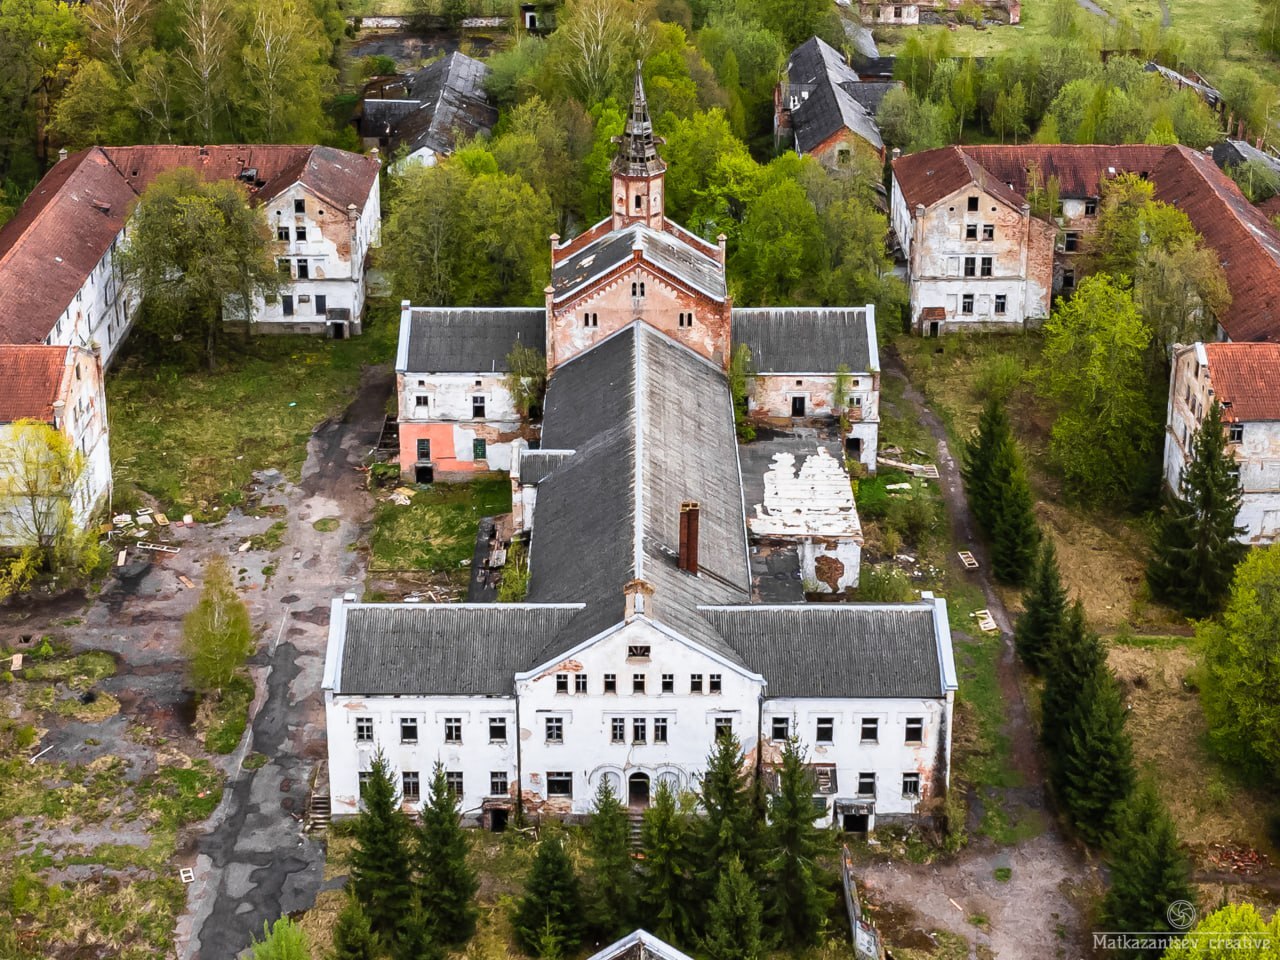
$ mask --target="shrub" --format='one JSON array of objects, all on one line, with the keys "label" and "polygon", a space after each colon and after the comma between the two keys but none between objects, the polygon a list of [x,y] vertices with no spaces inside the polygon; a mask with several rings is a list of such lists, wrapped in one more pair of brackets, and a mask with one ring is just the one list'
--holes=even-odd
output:
[{"label": "shrub", "polygon": [[863,569],[859,581],[858,596],[861,601],[890,603],[907,602],[916,599],[916,592],[904,572],[890,564],[884,564],[877,566],[868,566]]},{"label": "shrub", "polygon": [[973,387],[976,397],[984,401],[994,399],[1002,404],[1007,402],[1013,392],[1021,382],[1023,375],[1023,364],[1015,357],[1005,354],[1001,354],[989,358],[980,367],[974,380]]}]

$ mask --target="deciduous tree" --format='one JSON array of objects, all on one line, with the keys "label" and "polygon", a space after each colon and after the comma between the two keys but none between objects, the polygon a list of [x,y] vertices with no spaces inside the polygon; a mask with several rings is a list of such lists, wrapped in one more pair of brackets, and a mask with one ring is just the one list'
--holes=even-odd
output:
[{"label": "deciduous tree", "polygon": [[0,528],[11,545],[29,553],[33,570],[47,572],[78,569],[83,562],[91,569],[99,561],[95,535],[87,534],[78,527],[77,517],[88,508],[84,457],[69,436],[47,423],[28,419],[0,428]]},{"label": "deciduous tree", "polygon": [[1178,938],[1163,956],[1163,960],[1271,960],[1276,944],[1280,942],[1280,913],[1276,913],[1268,923],[1251,903],[1237,903],[1225,906],[1204,918],[1192,931],[1192,936]]},{"label": "deciduous tree", "polygon": [[1192,458],[1183,471],[1176,496],[1168,498],[1161,516],[1153,553],[1146,572],[1153,595],[1191,617],[1205,617],[1218,610],[1229,589],[1236,568],[1247,548],[1236,538],[1246,530],[1235,522],[1243,499],[1238,475],[1233,473],[1234,459],[1227,455],[1221,405],[1214,400],[1192,443]]},{"label": "deciduous tree", "polygon": [[196,606],[183,621],[183,646],[188,659],[190,677],[196,690],[203,693],[218,692],[224,689],[254,648],[253,630],[248,609],[235,590],[229,565],[223,555],[215,554],[206,561],[202,591]]}]

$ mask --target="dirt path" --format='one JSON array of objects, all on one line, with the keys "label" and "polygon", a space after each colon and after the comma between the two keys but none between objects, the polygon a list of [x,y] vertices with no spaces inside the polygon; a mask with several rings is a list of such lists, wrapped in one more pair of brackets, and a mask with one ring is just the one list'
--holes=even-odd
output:
[{"label": "dirt path", "polygon": [[[903,402],[911,408],[898,413],[918,418],[937,443],[941,493],[947,506],[954,543],[970,549],[979,560],[979,569],[964,574],[981,591],[1002,635],[998,677],[1006,711],[1003,735],[1008,738],[1014,768],[1021,774],[1024,785],[999,789],[996,799],[1008,809],[1021,807],[1038,812],[1047,829],[1038,836],[1011,847],[997,847],[987,839],[977,839],[953,862],[923,866],[908,864],[878,864],[862,870],[862,878],[872,899],[888,907],[897,926],[944,930],[966,937],[974,949],[980,945],[1009,960],[1062,957],[1080,935],[1081,918],[1075,889],[1088,881],[1091,870],[1059,836],[1048,808],[1039,748],[1020,682],[1020,670],[1012,644],[1012,619],[988,574],[989,559],[968,503],[960,474],[959,451],[953,451],[944,425],[910,381],[898,355],[890,348],[881,353],[883,374],[904,382]],[[1008,869],[1008,880],[996,880],[997,871]],[[913,915],[915,924],[902,922]]]}]

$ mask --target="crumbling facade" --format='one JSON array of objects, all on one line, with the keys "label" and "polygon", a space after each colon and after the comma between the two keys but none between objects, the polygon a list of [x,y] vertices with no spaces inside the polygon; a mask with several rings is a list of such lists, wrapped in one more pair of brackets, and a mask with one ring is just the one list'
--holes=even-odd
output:
[{"label": "crumbling facade", "polygon": [[1214,400],[1221,404],[1224,427],[1227,432],[1227,455],[1235,460],[1243,497],[1236,523],[1245,528],[1239,539],[1248,544],[1270,544],[1280,537],[1280,343],[1199,343],[1174,346],[1164,450],[1164,478],[1171,492],[1179,491],[1182,474],[1191,461],[1195,435]]},{"label": "crumbling facade", "polygon": [[[725,286],[723,252],[671,224],[663,214],[664,175],[638,74],[635,95],[614,168],[614,208],[609,219],[568,244],[555,243],[545,322],[548,379],[538,448],[517,439],[510,446],[514,535],[528,541],[528,588],[521,604],[374,604],[334,600],[324,674],[332,810],[337,817],[357,812],[360,782],[378,749],[385,752],[410,807],[420,805],[432,765],[439,759],[469,821],[500,829],[515,812],[573,817],[588,813],[596,789],[606,780],[633,810],[647,807],[659,783],[691,791],[717,738],[733,735],[743,744],[747,764],[767,781],[784,742],[793,735],[807,747],[813,764],[815,821],[855,830],[927,812],[948,786],[956,673],[944,600],[929,595],[905,604],[754,603],[743,482],[727,371],[735,321]],[[534,344],[534,311],[420,310],[405,306],[398,364],[403,443],[415,443],[404,430],[479,429],[447,419],[471,389],[497,390],[497,367],[516,341]],[[848,479],[838,459],[816,454],[803,482],[839,501],[823,523],[811,504],[809,529],[796,537],[812,546],[814,568],[838,589],[849,584],[856,519]],[[855,343],[833,352],[864,374],[877,367],[866,311],[814,311],[808,327],[785,314],[754,317],[756,346],[787,339],[804,340],[814,324]],[[791,523],[785,502],[794,490],[769,499],[775,521]],[[805,355],[811,373],[835,373]],[[409,424],[404,412],[421,408],[425,417]]]}]

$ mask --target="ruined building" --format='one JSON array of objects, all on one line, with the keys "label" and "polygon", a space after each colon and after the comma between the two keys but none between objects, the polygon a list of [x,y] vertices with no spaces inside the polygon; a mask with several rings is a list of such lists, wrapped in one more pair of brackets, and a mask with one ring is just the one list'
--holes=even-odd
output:
[{"label": "ruined building", "polygon": [[[358,810],[360,782],[380,748],[393,766],[407,805],[418,806],[434,763],[440,761],[468,819],[500,828],[516,808],[559,816],[585,814],[602,779],[634,808],[646,807],[658,782],[692,790],[717,736],[736,735],[753,765],[768,769],[789,737],[800,738],[813,768],[815,820],[854,830],[928,811],[948,787],[956,675],[945,601],[931,595],[906,604],[760,603],[753,594],[742,471],[727,371],[737,320],[725,285],[724,246],[703,242],[663,216],[664,172],[639,76],[614,168],[611,217],[567,243],[553,242],[553,277],[540,331],[537,311],[406,310],[399,351],[402,411],[459,403],[483,417],[467,432],[457,419],[402,424],[402,443],[428,442],[431,462],[457,471],[463,454],[495,460],[495,447],[476,431],[518,421],[497,379],[512,341],[546,348],[549,377],[538,449],[519,437],[503,443],[515,491],[514,526],[529,540],[529,584],[523,603],[435,604],[334,601],[324,674],[332,810],[339,816]],[[843,348],[817,333],[827,326],[848,335],[853,366],[876,366],[870,311],[814,310],[755,314],[754,324],[778,326],[810,397],[824,377],[846,386],[851,377],[834,372]],[[857,524],[834,495],[816,520],[813,551],[831,549],[823,568],[840,584],[839,538]],[[782,458],[760,502],[785,538],[800,521]],[[817,449],[792,479],[818,488],[833,479]],[[812,334],[814,348],[834,355],[805,355]]]}]

